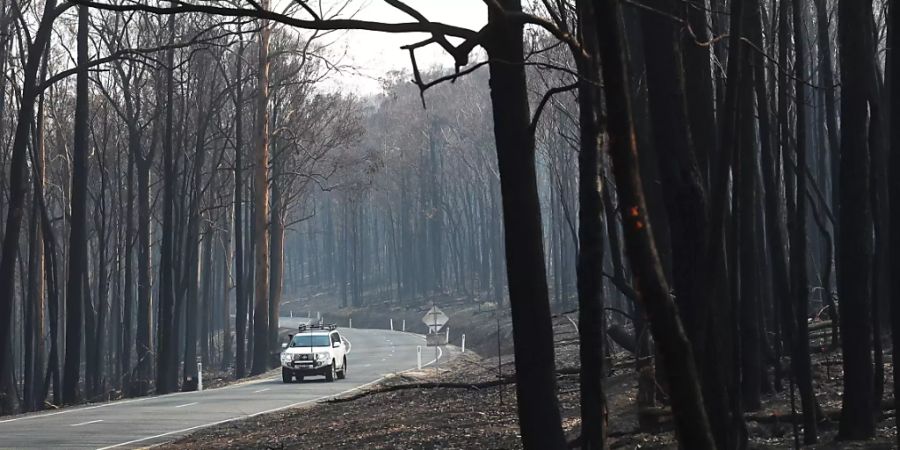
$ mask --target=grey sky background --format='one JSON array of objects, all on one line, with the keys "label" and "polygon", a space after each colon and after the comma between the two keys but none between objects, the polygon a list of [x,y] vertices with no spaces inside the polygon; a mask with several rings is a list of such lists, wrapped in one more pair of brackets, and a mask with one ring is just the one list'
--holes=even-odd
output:
[{"label": "grey sky background", "polygon": [[[412,71],[408,51],[400,50],[401,46],[422,40],[428,36],[421,34],[394,34],[359,31],[348,31],[329,35],[325,40],[331,42],[330,51],[333,60],[338,60],[343,68],[339,74],[334,74],[326,83],[326,88],[364,95],[381,93],[382,80],[388,72],[403,70]],[[427,19],[477,30],[487,22],[487,11],[483,0],[405,0],[407,4],[425,15]],[[357,19],[387,22],[412,22],[410,17],[380,0],[352,0],[342,17],[347,17],[354,14]],[[416,52],[418,64],[422,70],[436,66],[452,67],[452,59],[435,44]],[[334,0],[334,4],[343,4],[344,0]],[[327,8],[328,1],[323,0],[323,7]]]}]

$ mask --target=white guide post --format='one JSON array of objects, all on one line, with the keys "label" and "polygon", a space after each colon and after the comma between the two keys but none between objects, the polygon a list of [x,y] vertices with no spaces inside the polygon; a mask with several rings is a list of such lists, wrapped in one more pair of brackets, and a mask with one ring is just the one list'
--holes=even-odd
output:
[{"label": "white guide post", "polygon": [[461,337],[461,352],[464,353],[465,351],[465,342],[466,344],[465,334],[462,334]]},{"label": "white guide post", "polygon": [[420,370],[422,369],[422,355],[421,357],[422,348],[421,346],[417,346],[417,369]]},{"label": "white guide post", "polygon": [[390,330],[393,331],[394,331],[393,319],[391,317],[390,322]]},{"label": "white guide post", "polygon": [[198,384],[197,388],[198,392],[203,390],[203,381],[202,366],[202,362],[198,362],[197,365],[197,378]]}]

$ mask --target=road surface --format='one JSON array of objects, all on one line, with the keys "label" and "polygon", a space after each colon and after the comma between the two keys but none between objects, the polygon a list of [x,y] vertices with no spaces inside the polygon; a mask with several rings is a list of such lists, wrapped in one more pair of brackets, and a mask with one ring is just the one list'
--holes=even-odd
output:
[{"label": "road surface", "polygon": [[[424,338],[418,335],[382,330],[341,329],[342,334],[350,341],[347,379],[328,383],[316,376],[303,383],[283,384],[280,377],[238,384],[210,390],[139,398],[38,414],[0,419],[0,448],[87,448],[100,449],[145,447],[173,440],[200,428],[311,403],[374,383],[389,374],[415,368],[417,363],[416,346],[424,346]],[[431,352],[423,352],[423,365],[433,359]],[[283,319],[282,326],[290,326],[292,319]]]}]

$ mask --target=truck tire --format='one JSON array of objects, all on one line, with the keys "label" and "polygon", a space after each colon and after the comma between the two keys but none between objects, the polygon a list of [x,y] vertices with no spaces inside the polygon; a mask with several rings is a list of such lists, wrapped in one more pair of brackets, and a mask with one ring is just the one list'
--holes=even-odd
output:
[{"label": "truck tire", "polygon": [[331,382],[335,381],[336,373],[336,366],[334,362],[334,360],[331,365],[329,367],[325,375],[326,377],[326,381]]},{"label": "truck tire", "polygon": [[283,383],[291,383],[293,376],[291,372],[284,368],[282,368],[282,377]]},{"label": "truck tire", "polygon": [[343,360],[343,363],[340,371],[338,371],[337,376],[338,379],[345,379],[347,374],[347,365],[346,356]]}]

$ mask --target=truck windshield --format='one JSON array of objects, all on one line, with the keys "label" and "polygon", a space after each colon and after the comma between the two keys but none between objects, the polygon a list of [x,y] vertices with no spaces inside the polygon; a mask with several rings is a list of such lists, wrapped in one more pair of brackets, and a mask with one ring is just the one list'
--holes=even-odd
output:
[{"label": "truck windshield", "polygon": [[291,342],[290,347],[326,347],[330,346],[330,339],[328,335],[320,335],[304,334],[302,335],[295,335]]}]

